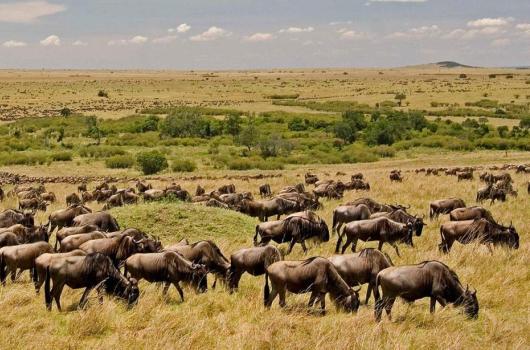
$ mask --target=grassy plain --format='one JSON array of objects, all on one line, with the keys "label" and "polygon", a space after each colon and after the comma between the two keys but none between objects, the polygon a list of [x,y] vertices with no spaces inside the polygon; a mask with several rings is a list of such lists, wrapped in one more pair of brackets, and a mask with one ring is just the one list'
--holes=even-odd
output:
[{"label": "grassy plain", "polygon": [[[186,287],[186,301],[182,304],[173,288],[168,300],[164,300],[159,289],[144,282],[140,285],[142,293],[137,307],[129,311],[120,303],[107,298],[101,306],[93,295],[85,312],[75,310],[82,292],[65,289],[62,302],[69,310],[62,313],[45,311],[43,295],[36,296],[26,273],[21,280],[0,289],[0,349],[53,348],[177,348],[260,349],[364,349],[383,348],[460,349],[464,348],[527,349],[530,345],[529,307],[530,283],[530,224],[528,217],[530,202],[525,185],[529,177],[511,172],[520,196],[488,207],[497,220],[506,224],[512,221],[522,238],[519,250],[495,249],[492,256],[484,246],[456,244],[449,255],[438,253],[439,227],[446,217],[428,223],[423,235],[415,240],[415,249],[400,246],[401,258],[389,247],[383,247],[396,264],[416,263],[430,259],[439,259],[454,269],[464,284],[468,283],[479,291],[480,315],[477,321],[468,320],[452,306],[429,315],[427,299],[408,305],[398,301],[393,308],[393,320],[376,324],[373,319],[373,299],[355,315],[337,312],[331,302],[327,302],[328,314],[322,317],[308,311],[305,306],[309,296],[287,296],[288,308],[281,310],[276,301],[270,311],[262,307],[263,279],[244,275],[239,292],[229,295],[223,287],[198,295]],[[430,102],[441,102],[461,105],[487,97],[503,103],[529,103],[528,71],[480,69],[430,69],[375,70],[329,69],[240,72],[220,72],[0,71],[0,116],[5,120],[30,116],[56,115],[61,108],[68,107],[77,112],[105,118],[123,117],[145,108],[182,104],[199,106],[231,108],[253,112],[281,110],[286,112],[335,114],[310,110],[304,107],[273,105],[268,95],[300,93],[299,100],[353,100],[371,105],[393,99],[397,92],[405,92],[409,105],[405,107],[437,111]],[[363,196],[369,196],[381,202],[411,204],[410,213],[427,214],[429,201],[452,196],[461,197],[469,206],[474,204],[475,192],[480,185],[478,180],[457,182],[455,177],[430,177],[412,172],[415,168],[437,166],[493,165],[530,163],[530,152],[494,151],[456,152],[435,148],[416,148],[397,152],[394,158],[368,163],[326,165],[318,164],[286,165],[284,170],[250,171],[220,170],[199,162],[197,172],[179,174],[167,171],[159,175],[143,177],[159,189],[174,180],[193,193],[198,183],[209,191],[228,183],[234,183],[239,191],[252,191],[257,198],[257,187],[267,181],[274,191],[302,181],[304,172],[313,171],[321,178],[347,179],[352,173],[363,171],[371,185],[371,192],[347,192],[343,200],[324,201],[324,208],[317,212],[330,224],[333,209],[341,203]],[[165,245],[185,237],[190,240],[213,239],[226,255],[238,249],[251,246],[256,220],[237,213],[190,204],[162,202],[112,209],[122,227],[136,227],[161,237]],[[101,159],[75,158],[71,161],[39,165],[4,165],[0,170],[35,176],[89,175],[140,177],[137,169],[107,169]],[[45,223],[50,212],[64,207],[64,197],[76,189],[71,184],[46,184],[47,189],[56,193],[59,202],[51,204],[46,213],[38,212],[37,222]],[[300,259],[314,255],[331,256],[337,239],[335,235],[329,243],[312,247],[305,257],[298,245],[288,259]],[[207,146],[195,147],[171,147],[172,156],[201,157]],[[230,175],[279,174],[283,176],[260,180],[228,179]],[[390,184],[388,172],[396,168],[404,170],[404,183]],[[517,121],[489,118],[494,125],[516,125]],[[0,210],[18,205],[13,198],[0,203]],[[108,91],[109,99],[96,97],[98,90]],[[191,176],[202,176],[202,180],[190,180]],[[375,245],[359,244],[358,249]],[[339,170],[348,176],[335,176]],[[94,210],[102,206],[90,203]]]}]

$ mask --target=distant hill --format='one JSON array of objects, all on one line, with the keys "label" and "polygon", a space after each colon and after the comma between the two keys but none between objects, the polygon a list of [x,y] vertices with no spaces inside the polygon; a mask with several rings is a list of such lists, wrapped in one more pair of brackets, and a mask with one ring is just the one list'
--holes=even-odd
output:
[{"label": "distant hill", "polygon": [[403,68],[424,69],[428,69],[447,68],[449,69],[454,68],[476,68],[478,67],[467,65],[466,65],[453,61],[439,61],[441,62],[423,64],[410,66],[403,67]]}]

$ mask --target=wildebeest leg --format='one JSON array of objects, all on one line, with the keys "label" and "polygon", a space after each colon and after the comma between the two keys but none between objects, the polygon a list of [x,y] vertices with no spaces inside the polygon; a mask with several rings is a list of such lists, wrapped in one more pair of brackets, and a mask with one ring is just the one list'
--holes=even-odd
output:
[{"label": "wildebeest leg", "polygon": [[320,299],[321,309],[321,313],[324,314],[325,314],[326,310],[325,312],[325,299],[326,293],[320,292],[319,299]]},{"label": "wildebeest leg", "polygon": [[400,257],[401,257],[399,252],[397,244],[395,242],[391,243],[390,244],[395,248],[397,256]]},{"label": "wildebeest leg", "polygon": [[90,292],[92,289],[92,287],[87,287],[83,293],[83,294],[80,300],[78,305],[78,309],[84,309],[85,305],[86,305],[88,296]]},{"label": "wildebeest leg", "polygon": [[304,253],[305,254],[306,254],[308,250],[305,244],[305,242],[303,239],[300,243],[303,249]]},{"label": "wildebeest leg", "polygon": [[355,253],[356,249],[356,247],[358,240],[359,239],[355,238],[352,241],[352,248],[351,248],[353,253]]},{"label": "wildebeest leg", "polygon": [[492,254],[493,256],[493,251],[491,242],[489,242],[486,244],[488,249],[491,255]]},{"label": "wildebeest leg", "polygon": [[387,315],[389,319],[390,321],[391,319],[391,310],[395,301],[395,298],[388,298],[384,305]]},{"label": "wildebeest leg", "polygon": [[287,289],[283,288],[278,291],[279,297],[279,303],[282,308],[284,308],[286,305],[285,297],[286,295],[286,290]]},{"label": "wildebeest leg", "polygon": [[314,304],[315,300],[317,296],[317,292],[313,290],[310,297],[308,304],[308,308],[311,308]]},{"label": "wildebeest leg", "polygon": [[345,254],[344,253],[348,246],[352,243],[352,239],[351,238],[347,236],[347,237],[346,241],[342,247],[341,254]]},{"label": "wildebeest leg", "polygon": [[170,286],[170,282],[165,282],[164,284],[163,293],[162,291],[163,296],[166,296],[168,292],[168,290]]},{"label": "wildebeest leg", "polygon": [[[373,284],[371,280],[368,284],[368,288],[367,291],[365,304],[368,305],[369,298],[373,288],[374,282]],[[374,293],[375,295],[375,292]],[[375,299],[375,296],[374,297]]]},{"label": "wildebeest leg", "polygon": [[229,280],[229,292],[233,294],[234,290],[238,289],[239,282],[241,277],[243,273],[243,271],[235,269],[231,271],[231,272]]},{"label": "wildebeest leg", "polygon": [[177,290],[180,296],[182,302],[184,302],[184,295],[183,291],[180,286],[178,282],[173,282],[173,284]]},{"label": "wildebeest leg", "polygon": [[217,280],[217,276],[218,275],[214,274],[214,281],[212,285],[212,289],[215,289],[216,287]]},{"label": "wildebeest leg", "polygon": [[265,306],[268,308],[270,308],[274,300],[278,294],[278,292],[274,285],[272,285],[271,292]]},{"label": "wildebeest leg", "polygon": [[338,234],[338,240],[336,246],[335,253],[339,253],[339,250],[341,246],[343,235],[339,233]]},{"label": "wildebeest leg", "polygon": [[381,316],[385,302],[386,302],[386,298],[382,297],[384,298],[382,298],[378,300],[376,299],[374,310],[374,313],[375,319],[378,322],[382,321],[381,320]]},{"label": "wildebeest leg", "polygon": [[57,307],[59,311],[62,311],[60,303],[60,298],[62,291],[64,287],[64,283],[58,282],[60,283],[54,283],[51,293],[53,297],[55,300]]},{"label": "wildebeest leg", "polygon": [[294,246],[294,245],[296,242],[295,238],[293,237],[290,242],[288,249],[286,253],[286,255],[290,254]]},{"label": "wildebeest leg", "polygon": [[436,298],[433,296],[431,296],[430,301],[430,313],[434,313],[435,311]]}]

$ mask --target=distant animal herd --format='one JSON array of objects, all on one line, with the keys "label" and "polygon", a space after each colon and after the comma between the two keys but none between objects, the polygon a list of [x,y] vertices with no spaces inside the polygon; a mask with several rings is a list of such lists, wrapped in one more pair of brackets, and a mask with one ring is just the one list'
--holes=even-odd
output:
[{"label": "distant animal herd", "polygon": [[[144,279],[149,282],[164,284],[163,295],[172,284],[184,302],[184,294],[179,282],[188,283],[199,293],[208,291],[207,275],[214,275],[213,289],[218,279],[224,283],[230,293],[237,291],[242,274],[265,275],[264,306],[270,307],[277,296],[281,307],[286,306],[286,291],[293,293],[310,293],[308,307],[320,304],[321,313],[325,313],[325,297],[327,293],[339,309],[354,313],[360,306],[359,290],[361,285],[368,284],[365,304],[373,294],[375,319],[379,321],[385,309],[389,319],[395,299],[399,297],[409,302],[426,297],[430,298],[430,311],[434,313],[437,302],[443,307],[449,304],[461,306],[468,317],[477,318],[479,311],[477,292],[463,286],[455,272],[440,261],[424,261],[414,265],[396,266],[382,248],[385,243],[393,247],[399,258],[399,243],[414,247],[413,236],[420,237],[425,224],[425,217],[409,213],[410,206],[380,203],[368,197],[363,197],[339,206],[333,211],[331,231],[337,234],[335,254],[329,258],[313,257],[299,261],[284,260],[284,254],[269,242],[288,243],[287,256],[297,243],[307,252],[306,241],[310,238],[322,243],[330,241],[329,225],[314,212],[322,207],[321,198],[340,199],[347,190],[371,190],[362,173],[353,174],[350,181],[320,180],[316,174],[306,173],[305,182],[286,187],[273,194],[269,184],[259,186],[260,200],[255,200],[251,192],[237,192],[234,184],[228,184],[208,193],[199,184],[193,196],[174,182],[163,189],[156,189],[150,184],[138,180],[135,187],[122,189],[104,180],[89,192],[87,183],[80,184],[75,192],[65,196],[66,208],[51,212],[45,225],[35,225],[36,210],[46,211],[48,203],[57,201],[56,194],[46,191],[45,184],[15,184],[6,194],[0,187],[0,200],[10,197],[18,199],[18,208],[7,209],[0,213],[0,280],[5,286],[8,274],[14,282],[24,271],[29,270],[37,295],[44,284],[45,306],[51,311],[53,300],[61,311],[61,295],[65,285],[73,289],[85,288],[78,307],[83,308],[91,291],[96,291],[100,300],[104,293],[125,300],[130,308],[137,303],[140,295],[138,281]],[[159,239],[134,228],[122,228],[108,210],[114,207],[136,204],[140,201],[157,201],[165,198],[172,198],[240,212],[260,220],[253,233],[254,246],[233,252],[228,260],[214,242],[207,240],[190,243],[186,239],[164,247]],[[519,248],[519,236],[513,224],[506,226],[497,222],[490,211],[480,206],[467,206],[460,198],[447,198],[433,201],[429,204],[429,219],[434,220],[441,215],[449,215],[450,220],[440,226],[440,252],[449,253],[454,243],[468,244],[474,242],[485,244],[493,255],[493,246],[501,245],[514,249]],[[507,165],[488,169],[505,171],[499,174],[484,172],[478,176],[486,185],[477,191],[476,201],[506,201],[508,196],[517,196],[510,170],[520,173],[530,173],[529,165]],[[456,176],[459,181],[473,180],[475,167],[415,169],[415,174]],[[358,240],[378,242],[378,248],[366,248],[356,253]],[[389,173],[389,182],[402,182],[407,178],[397,169]],[[94,212],[86,205],[93,201],[104,204],[102,211]],[[54,246],[49,244],[50,237],[55,232]],[[351,245],[352,254],[344,254]],[[530,195],[530,181],[525,184]],[[315,186],[310,192],[306,186]]]}]

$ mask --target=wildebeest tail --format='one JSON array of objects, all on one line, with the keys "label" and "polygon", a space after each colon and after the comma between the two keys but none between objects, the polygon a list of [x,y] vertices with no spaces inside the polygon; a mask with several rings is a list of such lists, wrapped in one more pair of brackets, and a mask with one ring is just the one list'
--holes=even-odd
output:
[{"label": "wildebeest tail", "polygon": [[268,273],[269,272],[265,271],[265,278],[264,295],[264,305],[267,306],[269,301],[270,293],[269,285],[268,280]]},{"label": "wildebeest tail", "polygon": [[379,284],[380,276],[379,273],[376,277],[374,288],[373,293],[374,291],[374,297],[376,302],[380,299],[379,288]]},{"label": "wildebeest tail", "polygon": [[338,215],[336,210],[333,211],[332,226],[332,234],[337,232],[338,233],[336,229],[337,221],[337,217]]},{"label": "wildebeest tail", "polygon": [[50,289],[50,268],[51,267],[47,266],[46,271],[45,286],[44,284],[45,294],[45,302],[48,308],[51,309],[52,297]]},{"label": "wildebeest tail", "polygon": [[382,252],[385,256],[388,261],[388,263],[392,266],[394,266],[394,264],[390,257],[386,252]]},{"label": "wildebeest tail", "polygon": [[258,245],[257,238],[260,233],[259,226],[260,225],[256,225],[255,230],[255,234],[253,238],[254,247]]},{"label": "wildebeest tail", "polygon": [[4,254],[3,252],[0,256],[0,281],[3,283],[5,283],[6,277],[5,265],[4,258]]}]

